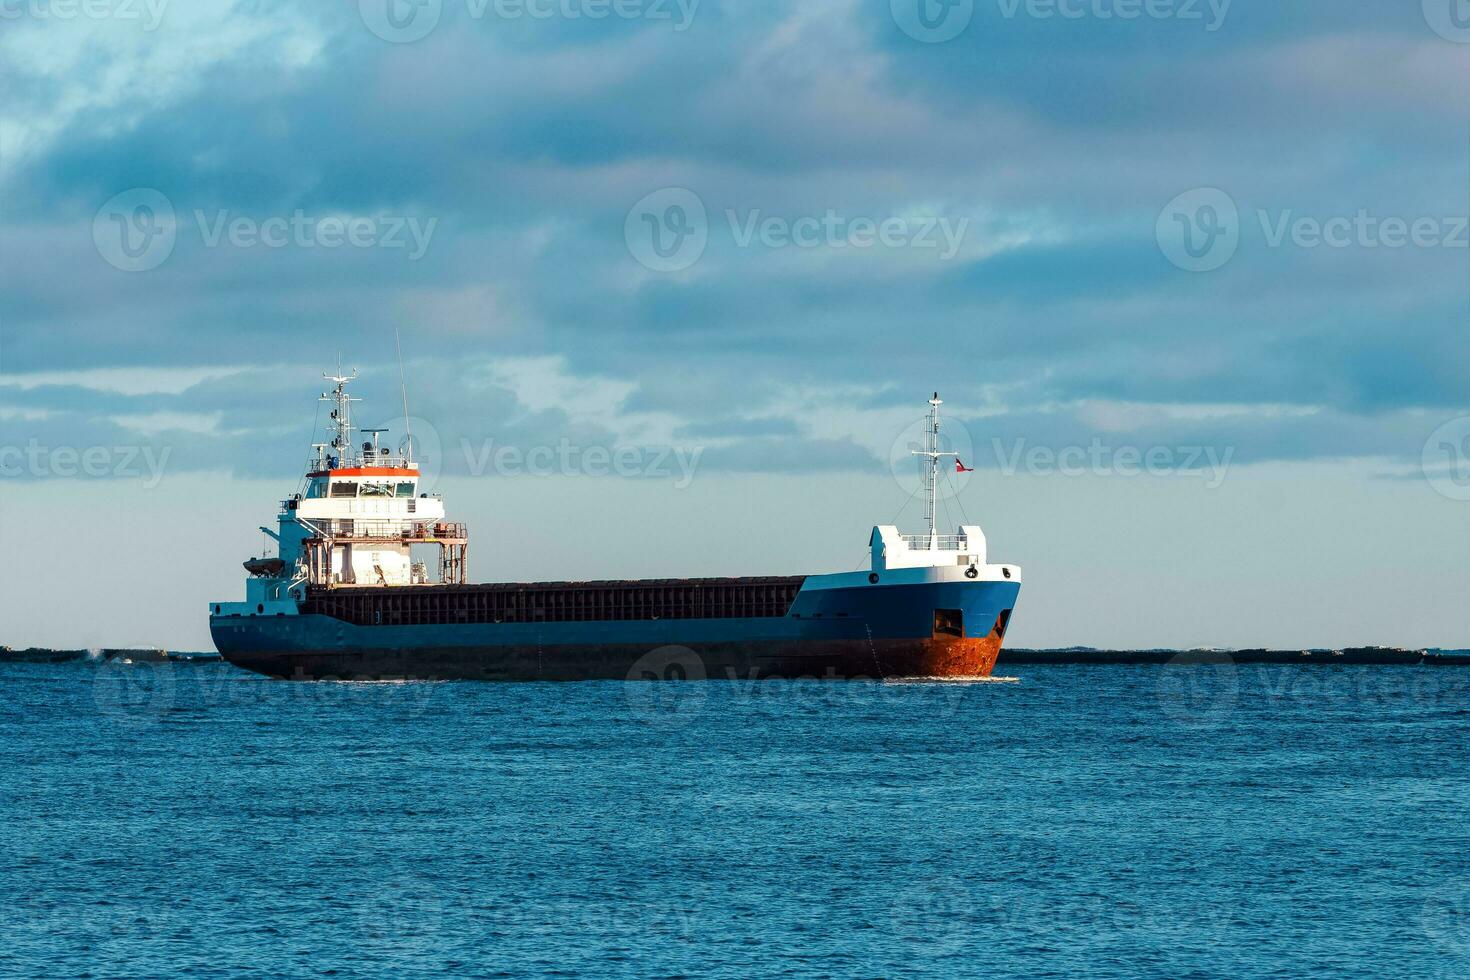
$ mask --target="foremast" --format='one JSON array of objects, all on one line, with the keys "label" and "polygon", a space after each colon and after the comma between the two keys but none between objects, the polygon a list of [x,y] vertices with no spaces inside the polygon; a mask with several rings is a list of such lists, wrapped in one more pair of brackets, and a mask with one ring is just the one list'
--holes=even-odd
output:
[{"label": "foremast", "polygon": [[870,541],[872,554],[872,572],[875,577],[885,570],[899,568],[938,568],[948,566],[962,566],[975,575],[986,566],[987,548],[985,535],[978,525],[961,525],[955,534],[939,534],[937,514],[938,490],[942,460],[953,459],[957,469],[964,470],[957,452],[942,450],[940,406],[944,403],[936,391],[929,401],[929,411],[924,421],[923,448],[911,450],[911,456],[919,458],[924,496],[925,530],[923,534],[902,534],[896,526],[874,527]]},{"label": "foremast", "polygon": [[922,470],[926,504],[926,525],[930,549],[937,545],[937,491],[940,460],[947,457],[958,459],[957,453],[940,451],[940,419],[939,406],[943,403],[936,391],[929,402],[930,410],[925,423],[924,449],[912,451],[912,455],[923,458]]}]

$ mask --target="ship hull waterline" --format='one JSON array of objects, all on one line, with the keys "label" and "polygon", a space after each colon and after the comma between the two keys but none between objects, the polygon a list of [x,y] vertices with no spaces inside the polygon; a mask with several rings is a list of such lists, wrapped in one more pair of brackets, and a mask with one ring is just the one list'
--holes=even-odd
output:
[{"label": "ship hull waterline", "polygon": [[322,681],[327,680],[641,681],[756,680],[787,679],[876,680],[906,678],[982,678],[991,675],[1002,645],[999,635],[970,639],[774,642],[747,641],[722,643],[673,644],[652,650],[642,645],[611,644],[554,646],[448,647],[433,648],[230,652],[224,658],[235,666],[277,679]]},{"label": "ship hull waterline", "polygon": [[[211,628],[217,648],[229,663],[263,675],[288,680],[480,680],[515,681],[971,678],[988,676],[994,668],[1019,591],[1017,582],[963,582],[890,588],[801,590],[786,615],[714,619],[382,625],[319,614],[211,617]],[[376,607],[365,607],[358,617],[378,618]]]}]

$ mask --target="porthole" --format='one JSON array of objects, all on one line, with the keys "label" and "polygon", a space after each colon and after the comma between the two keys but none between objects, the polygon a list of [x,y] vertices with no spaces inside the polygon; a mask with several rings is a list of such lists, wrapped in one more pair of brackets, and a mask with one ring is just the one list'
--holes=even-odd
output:
[{"label": "porthole", "polygon": [[868,577],[869,582],[872,584],[877,584],[879,581],[879,575],[876,573],[871,573]]},{"label": "porthole", "polygon": [[257,612],[263,614],[264,610],[263,604],[257,604]]}]

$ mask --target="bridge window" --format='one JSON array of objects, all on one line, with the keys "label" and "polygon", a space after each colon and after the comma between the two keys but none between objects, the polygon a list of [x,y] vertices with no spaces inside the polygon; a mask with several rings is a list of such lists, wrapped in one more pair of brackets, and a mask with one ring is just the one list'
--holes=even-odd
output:
[{"label": "bridge window", "polygon": [[405,483],[398,483],[396,489],[396,496],[402,498],[412,498],[414,494],[414,484],[410,482]]},{"label": "bridge window", "polygon": [[394,493],[394,488],[392,484],[380,483],[366,483],[361,486],[360,496],[365,497],[391,497]]},{"label": "bridge window", "polygon": [[358,492],[358,484],[355,482],[335,482],[331,484],[330,497],[356,497]]}]

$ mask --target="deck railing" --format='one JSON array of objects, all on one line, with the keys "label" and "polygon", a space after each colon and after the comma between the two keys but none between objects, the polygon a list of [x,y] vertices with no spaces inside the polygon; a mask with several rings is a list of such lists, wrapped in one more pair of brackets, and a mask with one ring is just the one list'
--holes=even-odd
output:
[{"label": "deck railing", "polygon": [[[946,551],[963,551],[967,546],[967,538],[962,535],[932,535],[933,550]],[[931,550],[931,536],[926,534],[906,534],[901,537],[910,550],[925,551]]]},{"label": "deck railing", "polygon": [[320,532],[340,542],[356,539],[397,539],[405,541],[430,541],[440,539],[467,539],[467,529],[465,524],[456,522],[430,521],[381,521],[346,519],[337,519],[313,522]]},{"label": "deck railing", "polygon": [[335,463],[334,469],[344,469],[370,467],[404,469],[418,469],[417,464],[406,456],[394,453],[373,453],[361,452],[352,454],[346,457],[316,457],[311,460],[310,467],[313,471],[322,471],[328,468],[329,459]]}]

